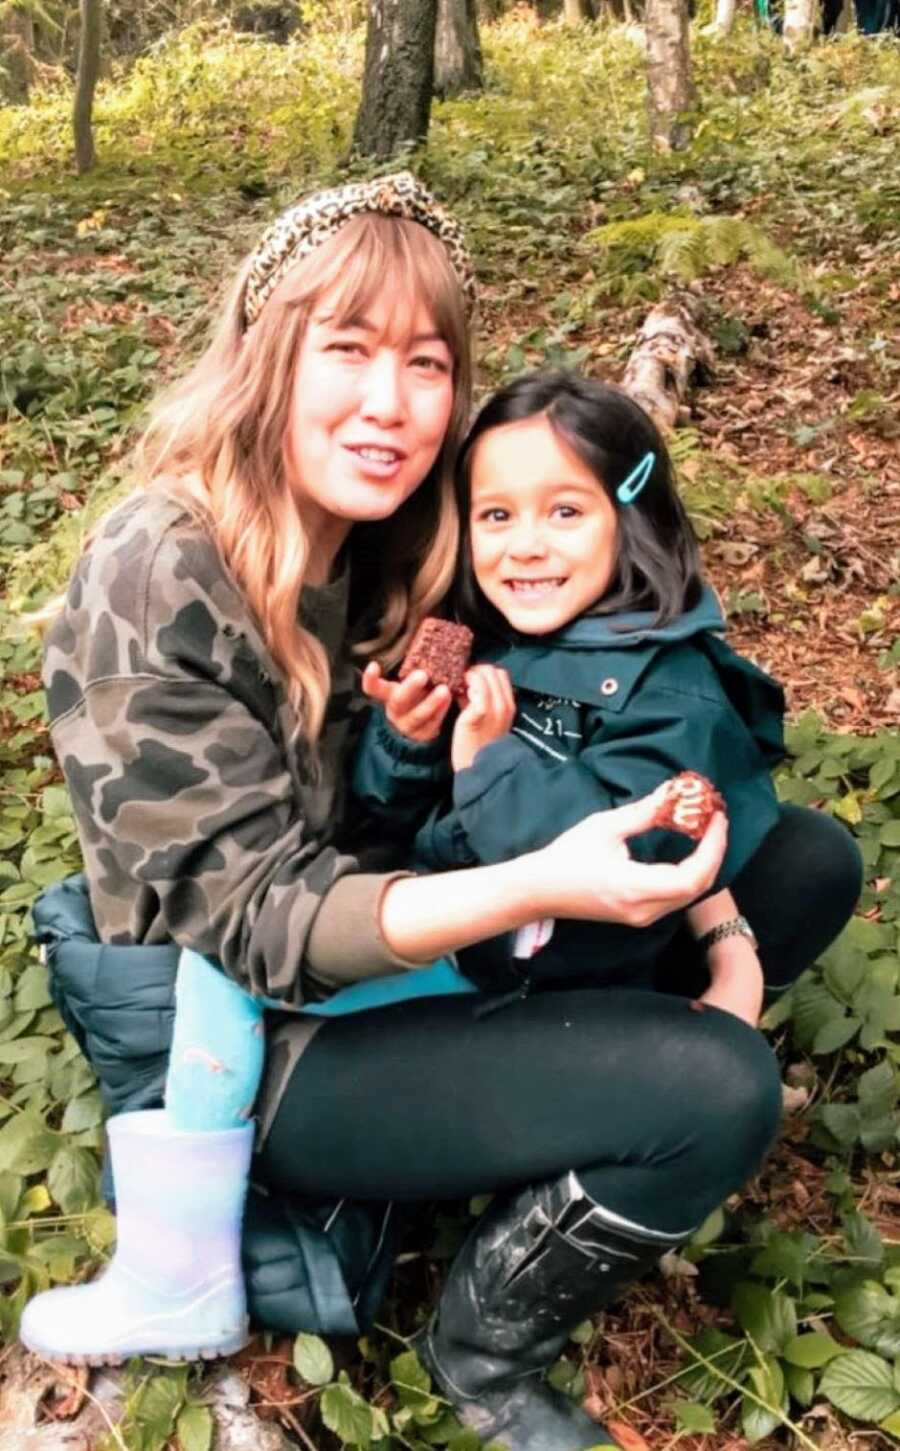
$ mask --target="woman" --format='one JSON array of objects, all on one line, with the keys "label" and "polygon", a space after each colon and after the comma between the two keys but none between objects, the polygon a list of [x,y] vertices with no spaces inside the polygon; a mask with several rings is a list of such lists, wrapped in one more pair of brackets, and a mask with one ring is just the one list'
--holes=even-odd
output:
[{"label": "woman", "polygon": [[[218,959],[229,977],[285,1011],[269,1018],[259,1173],[275,1191],[405,1200],[502,1190],[453,1266],[422,1352],[440,1388],[481,1436],[520,1450],[594,1446],[603,1432],[534,1375],[556,1357],[571,1328],[679,1242],[757,1166],[776,1129],[781,1091],[773,1057],[758,1033],[718,1010],[697,1015],[677,996],[581,991],[546,993],[486,1014],[480,995],[429,996],[335,1017],[303,1011],[344,985],[398,971],[410,977],[442,954],[515,929],[539,915],[646,924],[698,897],[712,885],[725,845],[725,822],[717,817],[696,852],[679,866],[643,866],[629,860],[625,839],[648,828],[655,798],[590,818],[547,847],[512,862],[431,877],[408,877],[365,851],[365,830],[343,817],[344,769],[358,719],[357,671],[349,652],[394,664],[418,621],[447,590],[459,535],[452,501],[451,462],[468,409],[471,272],[459,229],[408,173],[312,197],[278,220],[246,263],[211,346],[153,421],[140,456],[150,487],[114,512],[86,553],[47,645],[46,676],[54,741],[73,796],[97,925],[105,943],[177,943]],[[161,1112],[111,1120],[119,1215],[117,1261],[97,1285],[40,1296],[25,1312],[23,1339],[50,1354],[105,1359],[149,1349],[220,1352],[242,1336],[233,1249],[249,1129],[176,1133]],[[815,888],[838,916],[851,910],[859,869],[812,816],[805,832],[831,864]],[[757,873],[757,918],[772,882],[788,894],[784,851]],[[204,1228],[216,1247],[212,1263],[191,1278]],[[139,1247],[165,1239],[167,1263],[141,1264]],[[141,1118],[128,1153],[121,1125]],[[150,1183],[130,1189],[148,1163]]]}]

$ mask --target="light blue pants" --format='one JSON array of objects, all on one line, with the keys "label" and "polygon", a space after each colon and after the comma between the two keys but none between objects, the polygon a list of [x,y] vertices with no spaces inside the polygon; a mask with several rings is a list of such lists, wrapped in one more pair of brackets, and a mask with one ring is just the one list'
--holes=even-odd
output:
[{"label": "light blue pants", "polygon": [[[266,1000],[254,998],[224,974],[217,962],[185,948],[180,956],[175,995],[175,1023],[165,1094],[166,1109],[176,1128],[187,1131],[209,1131],[243,1126],[251,1117],[265,1061],[264,1019]],[[426,967],[353,983],[323,1002],[304,1008],[302,1012],[324,1017],[357,1012],[422,996],[446,995],[477,991],[446,957]]]}]

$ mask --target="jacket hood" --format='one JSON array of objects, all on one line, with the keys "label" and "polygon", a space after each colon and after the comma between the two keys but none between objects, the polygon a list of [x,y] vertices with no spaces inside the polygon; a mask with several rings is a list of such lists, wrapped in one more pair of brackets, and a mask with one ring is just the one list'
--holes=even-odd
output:
[{"label": "jacket hood", "polygon": [[722,638],[725,628],[722,612],[712,588],[704,587],[696,605],[661,628],[655,628],[653,612],[622,613],[609,616],[583,616],[555,634],[540,636],[518,636],[516,640],[494,643],[478,651],[478,657],[507,669],[514,685],[539,693],[601,706],[606,711],[619,712],[627,705],[640,678],[659,653],[696,642],[704,654],[714,647],[728,655],[740,672],[755,669],[734,655]]}]

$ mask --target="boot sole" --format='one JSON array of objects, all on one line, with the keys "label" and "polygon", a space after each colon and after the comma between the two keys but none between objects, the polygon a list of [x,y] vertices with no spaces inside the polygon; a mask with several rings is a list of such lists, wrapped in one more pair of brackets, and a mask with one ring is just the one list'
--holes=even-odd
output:
[{"label": "boot sole", "polygon": [[250,1336],[244,1335],[217,1347],[198,1347],[176,1348],[150,1347],[125,1353],[114,1352],[89,1354],[61,1353],[55,1350],[23,1342],[27,1350],[56,1363],[93,1367],[118,1366],[137,1356],[151,1356],[176,1361],[214,1360],[236,1353],[249,1343]]}]

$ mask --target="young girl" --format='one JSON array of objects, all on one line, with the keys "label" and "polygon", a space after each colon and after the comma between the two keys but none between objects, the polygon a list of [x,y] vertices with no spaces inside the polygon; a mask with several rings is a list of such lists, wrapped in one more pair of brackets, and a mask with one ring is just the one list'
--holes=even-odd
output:
[{"label": "young girl", "polygon": [[[724,622],[714,595],[701,581],[696,537],[676,492],[663,439],[643,410],[619,389],[556,371],[525,376],[502,390],[482,410],[463,447],[458,470],[459,512],[468,525],[453,600],[455,614],[475,631],[475,664],[467,674],[468,703],[454,721],[447,751],[448,688],[431,686],[422,670],[393,683],[372,663],[364,675],[364,690],[384,707],[373,713],[356,763],[356,795],[397,830],[414,830],[414,862],[431,870],[507,860],[540,846],[587,814],[643,796],[684,769],[698,770],[716,785],[728,805],[729,848],[713,894],[687,910],[687,921],[707,953],[710,982],[701,999],[756,1024],[764,984],[752,931],[727,888],[776,822],[778,809],[768,770],[782,755],[783,694],[774,681],[732,651],[722,638]],[[650,928],[579,922],[539,923],[519,934],[513,952],[531,960],[522,975],[544,985],[565,978],[606,985],[661,986],[658,967],[684,918],[675,912]],[[646,861],[681,860],[691,846],[685,837],[654,829],[631,842],[631,853]],[[496,942],[472,948],[461,961],[469,977],[497,982],[497,958],[509,945]]]}]

